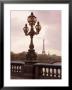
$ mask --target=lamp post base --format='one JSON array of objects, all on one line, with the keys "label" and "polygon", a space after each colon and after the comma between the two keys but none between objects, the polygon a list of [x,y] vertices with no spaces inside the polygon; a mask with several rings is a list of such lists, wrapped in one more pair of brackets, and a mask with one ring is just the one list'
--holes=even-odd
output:
[{"label": "lamp post base", "polygon": [[37,58],[37,54],[36,54],[34,49],[29,49],[26,56],[26,60],[31,62],[32,61],[36,60]]},{"label": "lamp post base", "polygon": [[34,49],[29,49],[26,55],[26,59],[24,67],[24,75],[26,78],[33,79],[35,74],[33,73],[35,72],[34,69],[34,64],[38,62],[36,59],[37,59],[37,56]]}]

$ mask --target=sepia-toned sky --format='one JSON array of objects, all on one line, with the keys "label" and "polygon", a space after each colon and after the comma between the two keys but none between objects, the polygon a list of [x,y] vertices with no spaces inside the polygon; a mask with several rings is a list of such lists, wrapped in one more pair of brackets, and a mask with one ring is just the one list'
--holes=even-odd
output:
[{"label": "sepia-toned sky", "polygon": [[35,13],[34,14],[37,18],[37,19],[40,23],[42,29],[41,30],[39,34],[34,36],[33,40],[35,51],[38,53],[42,53],[43,45],[43,39],[45,39],[45,49],[46,53],[61,55],[61,11],[59,10],[43,10],[45,11],[41,10],[35,10],[37,11],[11,11],[11,16],[10,21],[11,19],[10,23],[11,21],[11,28],[10,26],[11,30],[11,51],[15,52],[16,53],[22,52],[24,51],[28,51],[30,42],[30,38],[29,36],[25,36],[24,31],[23,33],[23,28],[25,24],[26,23],[27,23],[29,28],[30,28],[30,27],[27,21],[27,17],[31,14],[31,12]]}]

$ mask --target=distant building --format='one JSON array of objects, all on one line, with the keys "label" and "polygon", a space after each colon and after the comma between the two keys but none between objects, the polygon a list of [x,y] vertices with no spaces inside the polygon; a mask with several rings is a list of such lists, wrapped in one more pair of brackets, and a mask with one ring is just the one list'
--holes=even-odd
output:
[{"label": "distant building", "polygon": [[43,47],[42,54],[45,55],[45,47],[44,38],[43,40]]}]

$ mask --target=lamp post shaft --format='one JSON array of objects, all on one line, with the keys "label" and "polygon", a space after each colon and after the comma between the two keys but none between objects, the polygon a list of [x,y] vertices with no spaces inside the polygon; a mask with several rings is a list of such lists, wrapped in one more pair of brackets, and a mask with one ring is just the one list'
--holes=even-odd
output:
[{"label": "lamp post shaft", "polygon": [[31,40],[29,48],[32,49],[34,48],[33,42],[33,38],[34,37],[30,36]]}]

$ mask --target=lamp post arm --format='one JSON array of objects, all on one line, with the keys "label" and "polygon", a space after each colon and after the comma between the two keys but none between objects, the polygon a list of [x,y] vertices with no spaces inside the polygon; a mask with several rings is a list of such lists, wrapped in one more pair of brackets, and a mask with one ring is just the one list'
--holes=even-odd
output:
[{"label": "lamp post arm", "polygon": [[35,35],[38,35],[40,33],[36,32],[35,31]]},{"label": "lamp post arm", "polygon": [[26,36],[30,35],[28,34],[30,33],[25,33]]}]

